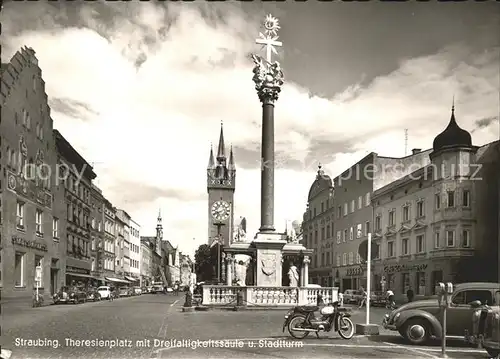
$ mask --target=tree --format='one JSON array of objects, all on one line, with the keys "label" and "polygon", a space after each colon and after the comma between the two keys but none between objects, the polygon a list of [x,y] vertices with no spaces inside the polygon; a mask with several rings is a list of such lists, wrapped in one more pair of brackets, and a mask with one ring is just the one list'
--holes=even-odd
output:
[{"label": "tree", "polygon": [[203,244],[196,250],[195,255],[195,270],[198,281],[211,281],[215,279],[217,275],[217,269],[218,257],[217,244],[212,247],[206,244]]}]

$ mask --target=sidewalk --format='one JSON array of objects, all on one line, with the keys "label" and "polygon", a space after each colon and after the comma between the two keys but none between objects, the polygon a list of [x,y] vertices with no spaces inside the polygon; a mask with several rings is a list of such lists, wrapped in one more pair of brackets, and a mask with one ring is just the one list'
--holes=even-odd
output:
[{"label": "sidewalk", "polygon": [[[18,313],[24,311],[28,309],[33,309],[33,298],[30,296],[25,296],[21,297],[12,297],[6,298],[2,297],[0,300],[0,312],[3,314],[13,314]],[[52,301],[50,299],[44,298],[44,302],[42,306],[47,306],[52,304]]]}]

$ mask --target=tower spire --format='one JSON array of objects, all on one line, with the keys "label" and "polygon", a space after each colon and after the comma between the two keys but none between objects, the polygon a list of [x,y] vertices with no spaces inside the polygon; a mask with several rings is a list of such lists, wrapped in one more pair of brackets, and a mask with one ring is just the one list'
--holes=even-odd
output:
[{"label": "tower spire", "polygon": [[215,168],[215,163],[213,151],[213,146],[211,142],[210,147],[210,153],[209,158],[208,165],[207,169],[211,169]]},{"label": "tower spire", "polygon": [[158,214],[157,222],[158,226],[161,226],[162,224],[161,209],[160,207]]},{"label": "tower spire", "polygon": [[219,141],[218,147],[217,158],[218,159],[220,160],[225,159],[225,147],[224,140],[223,127],[223,123],[221,120],[221,127]]},{"label": "tower spire", "polygon": [[232,145],[231,144],[230,151],[228,167],[229,170],[236,170],[234,160],[233,149]]}]

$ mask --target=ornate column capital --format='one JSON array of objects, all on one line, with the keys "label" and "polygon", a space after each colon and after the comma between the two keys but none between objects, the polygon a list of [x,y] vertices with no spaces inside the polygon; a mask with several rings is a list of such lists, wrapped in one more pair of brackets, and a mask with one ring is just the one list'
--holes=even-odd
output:
[{"label": "ornate column capital", "polygon": [[304,256],[303,261],[304,264],[309,264],[311,261],[309,256]]},{"label": "ornate column capital", "polygon": [[225,258],[227,262],[234,262],[234,256],[231,254],[226,254],[226,258]]},{"label": "ornate column capital", "polygon": [[258,55],[251,54],[255,65],[253,69],[254,75],[252,79],[254,81],[256,90],[259,98],[262,104],[274,104],[278,99],[282,86],[284,83],[284,75],[279,62],[270,63]]}]

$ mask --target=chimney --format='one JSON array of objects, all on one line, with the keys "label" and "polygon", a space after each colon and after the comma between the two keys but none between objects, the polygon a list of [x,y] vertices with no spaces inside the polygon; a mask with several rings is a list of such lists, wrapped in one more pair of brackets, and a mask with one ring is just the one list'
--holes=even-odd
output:
[{"label": "chimney", "polygon": [[413,150],[412,148],[412,155],[414,155],[420,153],[422,150],[418,148],[414,148]]}]

